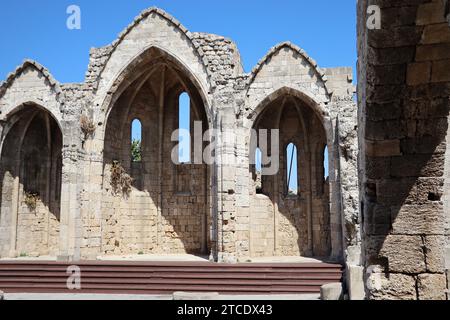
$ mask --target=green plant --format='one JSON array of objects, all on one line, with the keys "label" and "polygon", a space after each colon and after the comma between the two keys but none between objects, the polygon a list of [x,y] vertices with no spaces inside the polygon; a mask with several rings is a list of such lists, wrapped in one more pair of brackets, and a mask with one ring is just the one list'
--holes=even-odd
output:
[{"label": "green plant", "polygon": [[139,251],[138,254],[139,255],[143,255],[145,253],[143,251]]},{"label": "green plant", "polygon": [[134,162],[138,162],[142,161],[141,142],[140,140],[133,139],[131,146],[132,161]]},{"label": "green plant", "polygon": [[38,193],[26,192],[24,194],[24,203],[26,204],[30,211],[32,211],[36,210],[38,200],[40,199]]},{"label": "green plant", "polygon": [[26,257],[29,255],[26,253],[22,252],[21,254],[20,252],[20,257]]},{"label": "green plant", "polygon": [[131,192],[132,184],[133,179],[126,172],[122,165],[117,161],[113,161],[113,163],[111,167],[111,185],[113,189],[114,193],[118,194],[120,192],[127,195]]}]

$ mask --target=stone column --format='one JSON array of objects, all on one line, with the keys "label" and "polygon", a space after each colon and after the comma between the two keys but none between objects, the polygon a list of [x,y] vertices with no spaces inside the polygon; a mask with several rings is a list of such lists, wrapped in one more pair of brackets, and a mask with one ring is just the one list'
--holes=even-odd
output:
[{"label": "stone column", "polygon": [[17,239],[17,229],[18,217],[19,203],[19,199],[20,185],[19,176],[15,176],[13,182],[12,188],[11,209],[11,213],[10,236],[10,243],[9,258],[13,258],[17,257],[16,247]]},{"label": "stone column", "polygon": [[252,152],[250,142],[251,138],[250,134],[251,124],[241,120],[238,120],[237,127],[236,154],[236,188],[235,192],[236,208],[236,231],[235,235],[236,239],[237,261],[240,262],[246,262],[250,260],[250,216],[252,208],[250,206],[250,187],[249,183],[251,180],[251,174],[249,170],[250,164],[250,152]]},{"label": "stone column", "polygon": [[102,193],[103,171],[103,158],[101,152],[94,146],[102,144],[97,144],[95,140],[90,140],[85,142],[85,148],[87,151],[86,159],[82,160],[81,165],[82,178],[83,191],[81,194],[81,210],[82,232],[80,255],[82,259],[92,260],[96,260],[101,253],[102,232],[101,228],[102,212]]},{"label": "stone column", "polygon": [[81,214],[81,190],[83,187],[81,176],[81,162],[85,156],[81,146],[81,138],[80,125],[78,119],[66,121],[62,124],[63,128],[62,170],[61,201],[60,228],[60,253],[57,260],[68,261],[80,260],[80,250],[82,233]]},{"label": "stone column", "polygon": [[[443,0],[400,2],[376,0],[359,0],[358,7],[359,82],[358,86],[359,112],[359,134],[361,158],[361,196],[363,221],[363,259],[365,270],[366,291],[368,299],[445,299],[446,286],[445,265],[445,218],[443,202],[444,168],[449,107],[450,62],[448,52],[450,41],[450,28],[446,20]],[[381,12],[380,29],[371,27],[369,5],[377,5]]]},{"label": "stone column", "polygon": [[349,295],[351,300],[360,300],[365,298],[363,275],[363,268],[361,265],[361,235],[360,222],[359,199],[358,170],[358,148],[357,125],[357,108],[356,103],[349,98],[337,101],[337,109],[340,111],[336,121],[336,129],[338,140],[339,168],[338,166],[339,182],[339,191],[341,216],[343,253],[345,261],[346,271],[345,277]]},{"label": "stone column", "polygon": [[236,179],[236,168],[234,164],[236,160],[235,154],[236,142],[236,133],[234,108],[226,107],[219,109],[217,121],[218,127],[218,135],[216,148],[217,184],[218,197],[217,238],[217,258],[218,262],[233,263],[237,262],[236,251]]},{"label": "stone column", "polygon": [[329,153],[329,183],[330,205],[330,221],[331,259],[337,261],[342,260],[342,217],[340,196],[339,189],[339,185],[340,185],[338,173],[339,161],[339,149],[335,130],[336,126],[336,115],[335,117],[326,119],[325,124],[325,129],[327,133],[327,141]]}]

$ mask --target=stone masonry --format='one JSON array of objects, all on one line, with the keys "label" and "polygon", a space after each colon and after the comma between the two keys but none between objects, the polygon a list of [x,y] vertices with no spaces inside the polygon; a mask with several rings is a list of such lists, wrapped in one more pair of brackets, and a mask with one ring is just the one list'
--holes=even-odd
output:
[{"label": "stone masonry", "polygon": [[[441,0],[417,0],[409,1],[359,0],[358,5],[358,17],[359,81],[358,85],[359,119],[360,174],[362,225],[363,262],[365,270],[366,297],[373,299],[445,299],[447,287],[445,271],[445,249],[448,244],[448,211],[449,183],[447,144],[450,78],[450,29],[447,19],[446,2]],[[377,5],[381,10],[381,28],[371,30],[365,25],[368,17],[366,13],[369,5]]]},{"label": "stone masonry", "polygon": [[[343,262],[348,247],[359,246],[358,226],[350,233],[343,226],[347,220],[357,224],[357,197],[356,166],[346,166],[347,174],[353,172],[349,180],[339,174],[340,167],[355,160],[356,141],[347,138],[356,134],[355,127],[343,126],[342,134],[338,133],[339,123],[356,123],[356,108],[353,99],[352,68],[322,69],[301,49],[290,43],[283,43],[274,47],[249,74],[243,72],[238,49],[231,40],[216,35],[189,32],[176,20],[160,9],[152,8],[141,13],[110,46],[92,50],[85,82],[77,84],[59,84],[45,68],[34,61],[27,61],[8,77],[0,88],[1,154],[1,175],[0,255],[6,257],[53,255],[66,259],[94,259],[99,256],[147,253],[185,253],[204,254],[219,262],[249,261],[253,257],[289,256],[318,256]],[[212,164],[172,163],[171,154],[176,144],[172,139],[172,132],[178,128],[179,95],[187,92],[190,98],[191,131],[199,124],[201,134],[215,128],[219,133],[214,142],[216,162]],[[249,161],[255,150],[252,144],[252,129],[280,129],[279,171],[273,176],[263,175],[257,192],[254,167]],[[298,149],[298,192],[288,195],[286,176],[288,156],[284,149],[291,142]],[[131,160],[131,123],[137,119],[142,123],[142,159],[138,162]],[[114,172],[119,166],[132,182],[129,191],[115,184]],[[330,177],[324,177],[324,153],[329,152]],[[241,132],[230,137],[226,134],[230,132]],[[261,140],[256,145],[263,148]]]},{"label": "stone masonry", "polygon": [[[322,68],[298,46],[288,42],[275,45],[248,74],[244,72],[237,46],[230,40],[218,35],[190,32],[178,21],[157,7],[144,10],[110,45],[92,49],[84,83],[63,84],[56,81],[46,68],[28,59],[0,84],[0,258],[50,255],[62,260],[96,259],[101,256],[141,254],[198,254],[220,263],[251,262],[253,258],[306,256],[345,264],[345,293],[352,299],[444,299],[447,288],[445,249],[449,242],[448,190],[449,164],[446,145],[449,85],[450,80],[448,47],[450,36],[443,0],[358,0],[358,108],[351,67]],[[191,161],[213,149],[214,161],[180,163],[172,161],[177,144],[172,133],[179,128],[179,98],[188,93],[190,104]],[[298,191],[288,189],[289,155],[286,148],[292,144],[296,147]],[[137,119],[142,125],[141,157],[137,160],[131,156],[131,127]],[[381,7],[382,29],[372,31],[366,27],[367,7],[372,4]],[[257,148],[262,152],[263,166],[258,170],[253,162]],[[268,141],[253,132],[271,132]],[[327,152],[329,175],[325,176],[324,158]],[[194,139],[195,132],[205,135],[200,143]],[[276,172],[266,174],[276,162]]]}]

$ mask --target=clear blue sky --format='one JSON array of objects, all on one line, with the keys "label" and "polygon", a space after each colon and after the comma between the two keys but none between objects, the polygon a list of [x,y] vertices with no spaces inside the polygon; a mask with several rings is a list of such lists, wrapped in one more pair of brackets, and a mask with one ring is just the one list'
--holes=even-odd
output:
[{"label": "clear blue sky", "polygon": [[[1,80],[26,58],[35,59],[48,68],[58,81],[65,82],[82,82],[88,65],[89,48],[105,46],[115,40],[117,36],[143,9],[153,6],[157,6],[165,10],[176,18],[191,31],[215,33],[229,37],[237,43],[247,72],[262,58],[273,45],[288,40],[300,46],[323,67],[342,66],[356,66],[356,0],[225,0],[161,0],[155,1],[141,0],[16,0],[14,1],[2,1],[0,12],[0,33],[2,44],[0,52],[0,76]],[[66,25],[67,16],[66,9],[71,3],[80,6],[82,15],[82,30],[67,30]]]},{"label": "clear blue sky", "polygon": [[[0,52],[0,80],[4,80],[9,72],[13,71],[26,58],[34,59],[46,66],[59,82],[82,82],[87,68],[90,48],[104,46],[114,41],[119,33],[144,9],[153,6],[158,6],[176,18],[191,31],[214,33],[228,37],[237,43],[246,72],[250,71],[272,46],[284,41],[291,41],[302,48],[323,67],[350,66],[355,69],[356,61],[356,0],[221,0],[160,0],[156,1],[136,0],[18,0],[9,2],[3,1],[0,12],[0,34],[2,45]],[[65,25],[69,16],[66,12],[67,7],[73,4],[81,7],[81,30],[69,30]],[[139,139],[138,130],[132,135]]]}]

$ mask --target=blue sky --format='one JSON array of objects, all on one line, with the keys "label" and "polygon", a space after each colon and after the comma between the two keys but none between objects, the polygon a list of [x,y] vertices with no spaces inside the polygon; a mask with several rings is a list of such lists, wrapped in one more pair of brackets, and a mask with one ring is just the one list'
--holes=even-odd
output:
[{"label": "blue sky", "polygon": [[[158,6],[172,15],[191,31],[214,33],[228,37],[236,42],[240,51],[245,72],[249,72],[268,51],[272,46],[284,41],[290,41],[302,48],[323,67],[352,66],[355,70],[356,60],[356,0],[230,0],[160,0],[156,1],[138,0],[16,0],[2,3],[0,11],[0,34],[2,42],[0,53],[0,82],[26,58],[34,59],[46,66],[59,82],[82,82],[88,65],[90,48],[104,46],[114,41],[122,30],[127,27],[143,9],[153,6]],[[81,30],[70,30],[65,26],[69,15],[65,12],[70,5],[78,5],[81,10]],[[134,137],[138,137],[139,133],[133,132]]]},{"label": "blue sky", "polygon": [[[90,48],[104,46],[115,40],[117,36],[143,9],[153,6],[157,6],[165,10],[176,18],[191,31],[207,32],[227,36],[236,42],[240,50],[245,71],[249,72],[273,45],[288,40],[301,47],[323,67],[342,66],[356,66],[356,0],[342,0],[338,1],[326,0],[228,0],[224,1],[208,0],[160,0],[156,1],[136,0],[17,0],[15,1],[2,1],[0,12],[0,34],[2,41],[2,48],[0,52],[0,79],[4,80],[7,74],[15,69],[26,58],[35,59],[48,68],[58,81],[65,82],[82,82],[87,68]],[[81,30],[69,30],[66,26],[67,15],[66,10],[71,3],[81,7]]]}]

